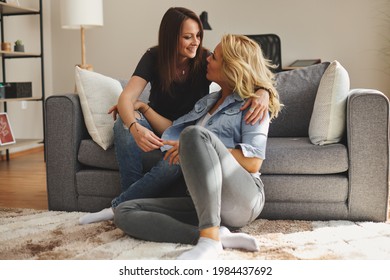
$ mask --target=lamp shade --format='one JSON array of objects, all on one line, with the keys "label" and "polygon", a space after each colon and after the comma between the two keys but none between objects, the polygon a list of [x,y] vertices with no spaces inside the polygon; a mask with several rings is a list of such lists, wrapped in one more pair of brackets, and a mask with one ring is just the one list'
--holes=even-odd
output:
[{"label": "lamp shade", "polygon": [[103,0],[61,0],[61,20],[62,28],[68,29],[72,29],[89,28],[99,26],[103,26]]}]

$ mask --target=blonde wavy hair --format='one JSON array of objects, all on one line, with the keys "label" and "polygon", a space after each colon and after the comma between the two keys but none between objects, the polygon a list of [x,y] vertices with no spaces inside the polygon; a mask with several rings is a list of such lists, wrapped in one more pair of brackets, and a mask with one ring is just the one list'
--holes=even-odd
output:
[{"label": "blonde wavy hair", "polygon": [[271,115],[271,119],[276,118],[283,105],[279,102],[279,96],[275,86],[274,73],[270,70],[274,67],[269,60],[265,59],[259,44],[245,36],[228,34],[223,36],[221,41],[222,55],[222,70],[224,75],[227,79],[228,85],[244,99],[245,99],[255,96],[255,91],[260,88],[263,88],[269,92],[269,111]]}]

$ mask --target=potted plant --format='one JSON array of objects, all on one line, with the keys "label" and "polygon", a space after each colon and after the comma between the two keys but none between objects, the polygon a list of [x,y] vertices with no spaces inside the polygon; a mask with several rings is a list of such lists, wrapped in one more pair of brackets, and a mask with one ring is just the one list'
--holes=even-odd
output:
[{"label": "potted plant", "polygon": [[14,51],[17,52],[24,52],[24,46],[21,40],[17,40],[16,42],[15,40]]}]

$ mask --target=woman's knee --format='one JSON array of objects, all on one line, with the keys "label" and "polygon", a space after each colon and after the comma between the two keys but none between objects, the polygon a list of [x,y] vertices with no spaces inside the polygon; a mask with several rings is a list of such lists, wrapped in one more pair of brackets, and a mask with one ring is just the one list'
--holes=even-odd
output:
[{"label": "woman's knee", "polygon": [[189,126],[184,129],[180,135],[180,143],[181,147],[184,143],[185,146],[188,142],[190,144],[206,137],[208,131],[204,128],[200,126],[194,125],[193,126]]}]

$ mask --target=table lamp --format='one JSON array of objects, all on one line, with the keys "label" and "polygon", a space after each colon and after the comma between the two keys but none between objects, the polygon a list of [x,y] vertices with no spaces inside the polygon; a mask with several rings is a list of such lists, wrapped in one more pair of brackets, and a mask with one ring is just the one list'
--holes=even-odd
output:
[{"label": "table lamp", "polygon": [[92,66],[86,63],[85,38],[85,29],[99,26],[103,26],[103,0],[61,0],[61,20],[62,28],[67,29],[81,29],[81,55],[82,61],[80,67],[84,69],[92,70]]}]

